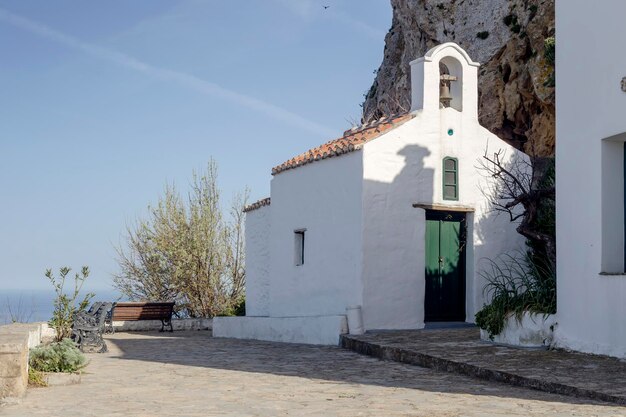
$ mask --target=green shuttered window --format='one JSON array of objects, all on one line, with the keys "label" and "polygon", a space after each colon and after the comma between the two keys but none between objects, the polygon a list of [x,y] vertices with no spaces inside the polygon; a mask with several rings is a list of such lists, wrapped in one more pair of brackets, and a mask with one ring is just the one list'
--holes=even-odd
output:
[{"label": "green shuttered window", "polygon": [[458,159],[450,157],[443,158],[443,200],[458,200],[459,193],[458,184]]}]

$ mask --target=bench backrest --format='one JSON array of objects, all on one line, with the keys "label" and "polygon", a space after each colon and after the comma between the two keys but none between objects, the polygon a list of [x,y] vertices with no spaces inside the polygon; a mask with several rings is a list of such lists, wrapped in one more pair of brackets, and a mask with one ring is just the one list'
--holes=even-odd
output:
[{"label": "bench backrest", "polygon": [[113,303],[109,302],[97,302],[87,311],[79,311],[74,313],[73,318],[73,328],[82,328],[96,326],[103,329],[106,317],[113,307]]},{"label": "bench backrest", "polygon": [[113,307],[113,303],[109,302],[103,302],[98,309],[95,314],[98,320],[98,327],[103,328],[107,314]]},{"label": "bench backrest", "polygon": [[155,320],[170,319],[173,313],[175,302],[118,302],[113,311],[113,321]]},{"label": "bench backrest", "polygon": [[105,302],[94,302],[90,308],[88,309],[87,313],[91,314],[95,314],[104,303]]}]

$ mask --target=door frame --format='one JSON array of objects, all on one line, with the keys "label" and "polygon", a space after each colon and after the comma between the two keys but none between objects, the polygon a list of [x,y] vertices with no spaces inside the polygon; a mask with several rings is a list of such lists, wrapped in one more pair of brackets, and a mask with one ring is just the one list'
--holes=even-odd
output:
[{"label": "door frame", "polygon": [[[431,209],[425,209],[424,224],[426,229],[427,220],[442,220],[459,221],[461,224],[461,253],[459,257],[460,279],[459,286],[462,296],[458,297],[461,303],[459,307],[459,314],[462,310],[462,316],[458,320],[432,319],[427,321],[426,316],[426,288],[427,286],[426,265],[424,265],[423,273],[424,275],[424,301],[423,305],[424,317],[424,322],[467,321],[467,277],[468,273],[467,266],[468,227],[467,222],[467,211],[455,211]],[[426,253],[427,241],[427,236],[424,236],[424,253]]]}]

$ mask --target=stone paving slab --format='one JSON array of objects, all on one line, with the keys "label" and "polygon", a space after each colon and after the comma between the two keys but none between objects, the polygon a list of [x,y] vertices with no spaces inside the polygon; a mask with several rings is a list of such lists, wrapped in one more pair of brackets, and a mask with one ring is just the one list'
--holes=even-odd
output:
[{"label": "stone paving slab", "polygon": [[474,327],[470,328],[369,332],[360,336],[348,335],[342,336],[341,344],[345,348],[364,354],[376,357],[494,381],[504,382],[523,387],[559,394],[611,402],[626,406],[626,361],[610,357],[557,350],[531,349],[498,345],[480,340],[479,329]]},{"label": "stone paving slab", "polygon": [[30,388],[21,403],[0,408],[0,416],[15,417],[61,416],[66,417],[114,416],[135,417],[250,416],[271,417],[294,416],[351,417],[360,416],[383,417],[472,417],[537,416],[626,417],[626,407],[545,393],[399,363],[383,361],[339,348],[216,338],[206,331],[166,333],[119,333],[107,337],[109,353],[88,355],[90,362],[80,384],[62,387]]}]

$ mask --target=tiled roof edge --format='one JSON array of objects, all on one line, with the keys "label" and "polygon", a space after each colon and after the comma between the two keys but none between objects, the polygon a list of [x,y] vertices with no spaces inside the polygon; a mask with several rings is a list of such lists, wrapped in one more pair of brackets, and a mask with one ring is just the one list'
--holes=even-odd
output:
[{"label": "tiled roof edge", "polygon": [[[409,120],[413,117],[410,113],[405,113],[382,117],[374,122],[366,123],[361,126],[346,130],[340,138],[334,139],[319,146],[311,149],[273,168],[272,169],[272,175],[276,175],[282,172],[302,166],[313,162],[338,156],[361,149],[364,144],[388,132],[398,126]],[[360,133],[364,134],[369,133],[373,135],[365,139],[360,143],[347,143]],[[378,128],[384,125],[388,125],[390,127],[381,132]],[[326,146],[331,148],[323,150]]]},{"label": "tiled roof edge", "polygon": [[243,212],[245,213],[256,210],[262,207],[270,205],[271,201],[270,197],[269,197],[262,199],[244,207]]}]

